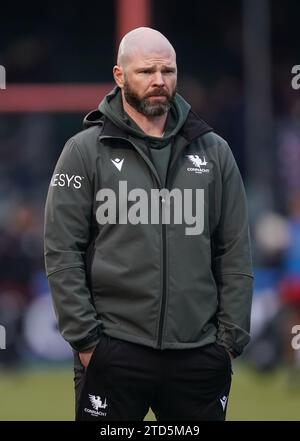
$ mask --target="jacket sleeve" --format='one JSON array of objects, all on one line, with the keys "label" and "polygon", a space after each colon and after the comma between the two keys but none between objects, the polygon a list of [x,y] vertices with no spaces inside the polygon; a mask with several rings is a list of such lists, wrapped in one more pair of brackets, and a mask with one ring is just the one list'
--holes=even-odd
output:
[{"label": "jacket sleeve", "polygon": [[250,339],[250,322],[252,298],[252,286],[253,278],[247,207],[246,197],[243,183],[236,162],[228,145],[224,142],[221,169],[222,167],[222,175],[221,208],[219,222],[213,236],[213,245],[212,262],[214,275],[217,285],[219,298],[217,316],[218,327],[217,334],[217,342],[235,355],[240,355]]},{"label": "jacket sleeve", "polygon": [[44,238],[46,271],[52,296],[53,303],[60,331],[65,340],[70,344],[72,348],[79,351],[84,350],[96,345],[100,338],[102,324],[97,315],[88,286],[85,262],[86,254],[90,239],[93,196],[91,177],[83,161],[81,153],[72,137],[66,144],[58,161],[49,187],[45,210],[45,221]]}]

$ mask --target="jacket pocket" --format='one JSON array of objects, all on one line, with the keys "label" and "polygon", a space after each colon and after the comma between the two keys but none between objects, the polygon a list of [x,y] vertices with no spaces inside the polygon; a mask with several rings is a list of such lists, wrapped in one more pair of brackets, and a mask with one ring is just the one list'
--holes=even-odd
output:
[{"label": "jacket pocket", "polygon": [[233,374],[232,364],[232,360],[229,353],[224,346],[217,344],[219,343],[214,343],[214,345],[219,352],[223,353],[223,357],[226,359],[230,366],[231,372]]},{"label": "jacket pocket", "polygon": [[92,354],[90,361],[88,365],[85,369],[86,374],[90,372],[91,371],[94,373],[103,370],[106,364],[109,351],[109,345],[110,337],[103,333]]},{"label": "jacket pocket", "polygon": [[230,363],[231,363],[231,358],[229,354],[229,353],[224,346],[220,345],[217,343],[215,343],[215,347],[225,354],[225,356]]}]

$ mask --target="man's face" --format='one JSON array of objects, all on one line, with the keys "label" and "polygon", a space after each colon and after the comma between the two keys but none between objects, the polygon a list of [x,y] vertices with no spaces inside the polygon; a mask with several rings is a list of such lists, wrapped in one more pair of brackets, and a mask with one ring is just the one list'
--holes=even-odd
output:
[{"label": "man's face", "polygon": [[141,54],[136,54],[125,67],[124,72],[124,84],[123,88],[126,101],[139,112],[146,116],[159,116],[165,114],[169,109],[176,92],[177,78],[177,70],[175,58],[172,53],[165,53],[161,54],[153,54],[149,55]]}]

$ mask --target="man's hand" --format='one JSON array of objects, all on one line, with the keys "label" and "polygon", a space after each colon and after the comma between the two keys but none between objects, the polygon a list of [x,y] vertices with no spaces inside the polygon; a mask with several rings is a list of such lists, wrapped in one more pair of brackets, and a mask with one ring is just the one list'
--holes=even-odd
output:
[{"label": "man's hand", "polygon": [[96,346],[94,347],[82,352],[79,352],[79,357],[82,364],[86,369],[88,366],[93,353],[96,347]]}]

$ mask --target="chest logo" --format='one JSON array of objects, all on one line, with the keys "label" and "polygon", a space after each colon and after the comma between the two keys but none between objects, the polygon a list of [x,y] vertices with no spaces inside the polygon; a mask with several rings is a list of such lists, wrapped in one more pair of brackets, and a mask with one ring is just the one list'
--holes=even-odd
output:
[{"label": "chest logo", "polygon": [[203,159],[202,159],[198,156],[200,155],[187,155],[188,159],[191,161],[194,166],[195,167],[189,167],[188,166],[187,171],[194,172],[198,174],[207,173],[209,173],[210,170],[208,168],[204,168],[208,163],[203,155]]},{"label": "chest logo", "polygon": [[111,159],[111,161],[119,171],[121,171],[124,160],[124,157],[123,159],[117,158],[113,159]]}]

